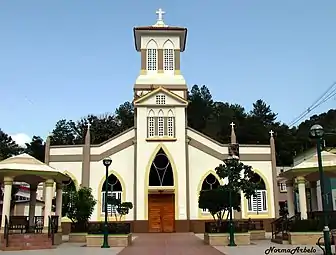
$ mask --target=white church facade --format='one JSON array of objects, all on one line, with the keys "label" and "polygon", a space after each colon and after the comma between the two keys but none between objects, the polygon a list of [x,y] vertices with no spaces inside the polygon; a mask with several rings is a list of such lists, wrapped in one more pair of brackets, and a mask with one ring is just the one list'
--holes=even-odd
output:
[{"label": "white church facade", "polygon": [[[111,194],[125,201],[132,202],[134,207],[123,220],[133,222],[133,232],[187,232],[195,230],[200,223],[213,218],[209,213],[198,208],[198,195],[200,190],[212,188],[220,182],[215,173],[215,168],[225,159],[229,157],[229,145],[219,143],[192,129],[187,126],[187,84],[180,70],[180,55],[185,50],[187,34],[187,29],[182,27],[173,27],[165,25],[162,18],[163,11],[159,10],[157,23],[152,26],[134,28],[135,49],[141,54],[141,71],[134,84],[134,98],[135,116],[134,127],[99,145],[90,144],[90,129],[88,128],[84,145],[56,146],[46,146],[46,163],[71,177],[77,185],[91,187],[97,203],[90,221],[101,221],[104,217],[104,196],[105,168],[101,160],[109,156],[112,160],[109,172],[109,186]],[[273,219],[278,216],[276,169],[274,140],[271,133],[269,145],[239,145],[239,157],[243,163],[251,166],[264,182],[264,187],[249,201],[242,196],[242,211],[233,215],[237,219]],[[234,125],[232,125],[231,143],[236,144]],[[114,216],[109,216],[110,220],[115,220]],[[108,207],[109,215],[113,209]]]}]

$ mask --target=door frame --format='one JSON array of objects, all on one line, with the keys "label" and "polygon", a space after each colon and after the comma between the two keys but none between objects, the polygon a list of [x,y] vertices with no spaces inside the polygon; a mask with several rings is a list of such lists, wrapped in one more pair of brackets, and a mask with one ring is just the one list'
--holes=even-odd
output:
[{"label": "door frame", "polygon": [[150,232],[151,227],[149,223],[150,221],[150,211],[149,207],[151,203],[150,202],[150,197],[153,196],[161,196],[159,195],[166,196],[171,196],[173,201],[171,205],[173,210],[173,231],[171,232],[164,232],[162,227],[162,211],[160,211],[160,216],[161,220],[160,223],[161,227],[161,231],[159,232],[154,232],[157,233],[173,233],[175,232],[176,218],[176,211],[175,207],[176,201],[176,197],[174,192],[165,192],[167,193],[159,192],[158,193],[154,192],[156,193],[148,193],[148,204],[147,208],[148,218],[148,232]]}]

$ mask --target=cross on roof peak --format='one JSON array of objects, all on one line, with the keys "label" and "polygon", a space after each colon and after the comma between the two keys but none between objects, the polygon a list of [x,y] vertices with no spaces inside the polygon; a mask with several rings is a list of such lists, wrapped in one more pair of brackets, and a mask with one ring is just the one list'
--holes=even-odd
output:
[{"label": "cross on roof peak", "polygon": [[272,130],[269,132],[271,137],[273,137],[274,131]]},{"label": "cross on roof peak", "polygon": [[163,20],[163,15],[165,14],[165,10],[164,12],[160,7],[156,12],[157,16],[157,20],[155,25],[152,26],[159,27],[167,27],[167,24],[166,26]]},{"label": "cross on roof peak", "polygon": [[89,122],[87,123],[87,127],[89,130],[92,124]]},{"label": "cross on roof peak", "polygon": [[165,10],[164,12],[160,7],[156,12],[156,13],[158,16],[157,22],[158,21],[163,21],[163,14],[165,14]]},{"label": "cross on roof peak", "polygon": [[232,129],[234,128],[235,124],[234,122],[231,122],[230,127],[231,125]]}]

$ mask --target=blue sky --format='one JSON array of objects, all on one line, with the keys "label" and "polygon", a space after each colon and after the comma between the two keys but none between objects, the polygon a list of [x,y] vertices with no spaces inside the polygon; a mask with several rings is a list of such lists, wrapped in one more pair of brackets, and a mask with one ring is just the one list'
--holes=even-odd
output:
[{"label": "blue sky", "polygon": [[[141,1],[131,0],[116,1],[60,0],[56,1],[34,0],[1,0],[0,5],[0,86],[1,90],[0,111],[1,120],[0,128],[12,135],[20,133],[45,137],[59,119],[63,118],[76,120],[90,113],[99,114],[114,111],[116,107],[125,101],[132,99],[132,89],[140,68],[140,55],[135,51],[132,30],[133,26],[152,25],[156,20],[155,11],[161,7],[166,11],[164,18],[168,25],[184,26],[188,28],[187,48],[181,57],[181,68],[190,88],[193,84],[208,85],[215,99],[243,105],[247,110],[251,109],[252,103],[261,98],[271,105],[272,109],[277,112],[280,120],[288,123],[307,108],[326,88],[336,80],[335,66],[336,56],[336,34],[334,29],[336,22],[336,1],[290,0],[275,1],[263,0],[214,0],[210,1],[152,0]],[[335,107],[335,98],[314,111],[319,113]]]}]

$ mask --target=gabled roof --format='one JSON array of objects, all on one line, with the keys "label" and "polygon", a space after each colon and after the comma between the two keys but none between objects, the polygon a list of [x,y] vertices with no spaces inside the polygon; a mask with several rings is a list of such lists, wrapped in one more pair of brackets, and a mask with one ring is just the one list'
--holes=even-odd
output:
[{"label": "gabled roof", "polygon": [[49,166],[33,157],[28,154],[24,153],[16,156],[13,156],[4,160],[0,162],[0,171],[3,170],[14,170],[33,171],[43,171],[58,172],[56,169]]},{"label": "gabled roof", "polygon": [[43,181],[49,178],[53,179],[56,183],[62,183],[63,181],[67,181],[71,178],[60,172],[54,168],[44,163],[29,155],[24,153],[19,155],[8,158],[0,162],[0,182],[5,176],[10,176],[15,177],[14,181],[31,183],[34,182],[38,183]]},{"label": "gabled roof", "polygon": [[133,101],[134,105],[138,104],[149,98],[154,95],[161,92],[166,94],[175,99],[183,104],[187,105],[188,103],[188,101],[181,97],[177,95],[162,87],[158,87],[158,88],[137,99],[136,99]]},{"label": "gabled roof", "polygon": [[[318,167],[318,161],[317,152],[310,157],[292,168],[292,169],[296,169],[311,168]],[[325,166],[336,166],[336,154],[327,151],[323,151],[321,152],[322,160],[322,165]]]}]

